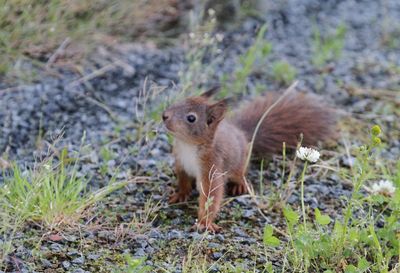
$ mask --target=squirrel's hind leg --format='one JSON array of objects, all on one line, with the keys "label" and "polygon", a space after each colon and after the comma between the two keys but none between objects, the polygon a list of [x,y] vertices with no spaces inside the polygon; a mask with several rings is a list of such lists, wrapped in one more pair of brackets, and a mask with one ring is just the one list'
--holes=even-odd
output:
[{"label": "squirrel's hind leg", "polygon": [[234,179],[230,179],[228,184],[227,185],[227,191],[229,195],[234,196],[240,195],[244,194],[248,192],[246,184],[246,181],[245,181],[243,176],[239,177],[235,177]]},{"label": "squirrel's hind leg", "polygon": [[235,196],[244,194],[248,192],[248,191],[245,179],[246,172],[242,170],[239,170],[232,173],[229,178],[229,182],[227,184],[227,193],[230,195]]}]

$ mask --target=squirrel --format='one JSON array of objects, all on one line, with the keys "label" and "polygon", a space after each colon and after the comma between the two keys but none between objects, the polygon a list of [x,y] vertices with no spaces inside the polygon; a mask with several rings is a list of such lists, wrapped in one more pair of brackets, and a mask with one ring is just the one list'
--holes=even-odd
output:
[{"label": "squirrel", "polygon": [[[178,191],[171,196],[168,203],[186,202],[191,193],[195,181],[199,195],[199,201],[198,218],[195,227],[201,231],[217,232],[221,229],[214,221],[221,206],[225,190],[229,182],[229,193],[233,195],[240,195],[246,193],[247,189],[245,177],[247,172],[247,159],[249,151],[249,145],[257,124],[264,113],[280,96],[276,93],[270,92],[247,103],[233,113],[233,117],[225,117],[231,100],[227,98],[212,103],[211,99],[218,91],[220,87],[214,87],[198,96],[188,98],[171,106],[162,113],[162,118],[167,131],[174,136],[173,153],[175,160],[175,172],[178,182]],[[259,156],[277,153],[282,150],[284,141],[287,148],[296,148],[299,141],[299,136],[303,134],[303,145],[316,145],[318,141],[328,140],[334,133],[334,127],[336,120],[333,110],[328,107],[315,96],[299,93],[285,96],[269,113],[262,122],[253,144],[253,155]]]}]

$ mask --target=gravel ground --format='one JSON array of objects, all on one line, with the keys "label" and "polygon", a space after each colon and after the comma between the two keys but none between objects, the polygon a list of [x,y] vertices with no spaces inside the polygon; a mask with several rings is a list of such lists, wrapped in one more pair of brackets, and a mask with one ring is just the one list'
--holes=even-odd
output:
[{"label": "gravel ground", "polygon": [[[80,173],[94,175],[90,185],[94,188],[101,187],[114,172],[115,166],[122,166],[116,177],[120,180],[143,174],[152,178],[148,183],[131,185],[108,198],[98,206],[95,223],[102,224],[102,229],[94,227],[84,231],[66,233],[63,239],[56,240],[44,235],[41,245],[37,247],[37,240],[43,234],[36,227],[28,227],[18,235],[15,244],[16,250],[10,255],[8,271],[15,272],[110,272],[112,267],[122,263],[122,253],[130,253],[136,257],[145,257],[147,264],[177,272],[182,271],[182,260],[195,241],[199,247],[191,253],[196,257],[205,254],[209,260],[220,260],[219,265],[215,265],[211,272],[227,272],[230,263],[240,270],[262,268],[265,258],[262,242],[262,229],[266,222],[280,227],[284,221],[278,212],[269,211],[265,220],[248,197],[240,197],[230,200],[220,214],[219,223],[224,229],[223,234],[202,236],[189,230],[195,221],[197,204],[194,197],[188,204],[167,206],[167,196],[173,191],[174,181],[168,136],[156,121],[146,124],[157,133],[151,132],[141,139],[141,117],[147,112],[141,92],[143,85],[154,91],[158,85],[166,88],[162,93],[175,95],[179,86],[179,72],[186,69],[183,47],[158,49],[142,45],[126,45],[110,50],[103,49],[93,54],[84,75],[88,75],[110,63],[102,73],[90,80],[79,82],[76,74],[59,70],[61,77],[43,76],[39,83],[8,90],[0,82],[0,149],[0,153],[6,152],[11,160],[28,165],[46,155],[49,144],[64,131],[59,147],[66,145],[70,151],[78,151],[84,132],[86,132],[85,144],[90,145],[81,151],[85,158],[80,169]],[[294,0],[271,3],[265,17],[268,27],[266,38],[274,47],[263,69],[249,78],[249,91],[257,84],[265,84],[270,90],[283,88],[270,77],[271,62],[284,59],[297,69],[301,89],[322,95],[332,104],[356,118],[360,127],[341,124],[342,131],[352,134],[360,133],[362,128],[377,122],[383,126],[386,146],[381,155],[390,162],[400,158],[400,131],[397,93],[397,103],[392,99],[400,88],[400,41],[397,34],[400,30],[400,4],[397,0],[375,1],[330,1]],[[315,175],[306,180],[305,201],[312,208],[318,207],[333,218],[339,217],[343,202],[339,197],[350,193],[351,189],[333,173]],[[231,72],[238,55],[246,50],[254,39],[256,29],[263,23],[259,20],[248,18],[235,28],[224,32],[223,51],[224,58],[210,82],[215,82],[220,75]],[[313,54],[313,29],[319,27],[321,34],[332,33],[342,22],[347,28],[344,48],[340,58],[327,64],[324,72],[314,66],[311,61]],[[147,199],[159,204],[157,219],[141,232],[129,232],[123,237],[114,227],[130,222],[136,212],[142,210]],[[271,185],[279,186],[280,160],[274,158],[263,173],[265,180],[265,195],[269,194]],[[349,164],[340,154],[344,151],[342,139],[332,153],[326,152],[326,159],[333,153],[335,162],[344,166]],[[250,172],[249,179],[258,187],[259,167],[256,163]],[[106,162],[100,155],[102,147],[106,147],[115,155]],[[149,99],[149,107],[159,104],[159,95]],[[298,193],[294,192],[288,203],[298,204]],[[271,253],[270,259],[278,268],[281,261]],[[359,144],[363,134],[352,139],[348,142]],[[105,163],[108,167],[108,174],[101,174],[100,170]],[[360,92],[371,88],[377,92]]]}]

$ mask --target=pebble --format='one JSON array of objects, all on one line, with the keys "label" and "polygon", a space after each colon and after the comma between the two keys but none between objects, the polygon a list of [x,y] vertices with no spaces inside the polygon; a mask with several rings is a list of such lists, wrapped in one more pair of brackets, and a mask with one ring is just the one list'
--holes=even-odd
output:
[{"label": "pebble", "polygon": [[63,250],[63,246],[57,243],[53,243],[50,245],[50,249],[54,252],[58,253],[62,251]]},{"label": "pebble", "polygon": [[183,235],[181,231],[177,230],[171,230],[168,234],[168,239],[171,240],[178,239],[182,239],[183,237]]},{"label": "pebble", "polygon": [[63,260],[62,265],[64,269],[69,269],[71,267],[71,263],[68,261],[64,261]]},{"label": "pebble", "polygon": [[75,264],[83,264],[85,260],[83,256],[76,258],[72,260],[72,263]]},{"label": "pebble", "polygon": [[146,256],[146,254],[145,250],[141,249],[143,248],[139,248],[135,251],[134,256],[137,257],[141,257]]},{"label": "pebble", "polygon": [[220,252],[215,252],[212,254],[212,258],[215,260],[221,259],[220,258],[224,255]]},{"label": "pebble", "polygon": [[41,264],[42,262],[43,267],[47,268],[51,268],[52,266],[52,264],[49,260],[45,259],[41,259]]},{"label": "pebble", "polygon": [[102,255],[94,254],[88,254],[87,257],[88,260],[96,260],[100,258],[101,256]]}]

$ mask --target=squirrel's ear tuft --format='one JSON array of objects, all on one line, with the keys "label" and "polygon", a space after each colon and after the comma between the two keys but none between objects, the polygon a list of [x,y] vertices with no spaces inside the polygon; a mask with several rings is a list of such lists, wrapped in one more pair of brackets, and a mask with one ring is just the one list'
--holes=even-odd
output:
[{"label": "squirrel's ear tuft", "polygon": [[207,112],[207,125],[211,125],[213,123],[217,123],[223,119],[228,108],[228,105],[231,100],[230,98],[226,98],[213,104],[208,107]]},{"label": "squirrel's ear tuft", "polygon": [[221,87],[220,85],[217,85],[213,87],[201,94],[200,96],[204,98],[210,98],[217,93],[218,93]]}]

